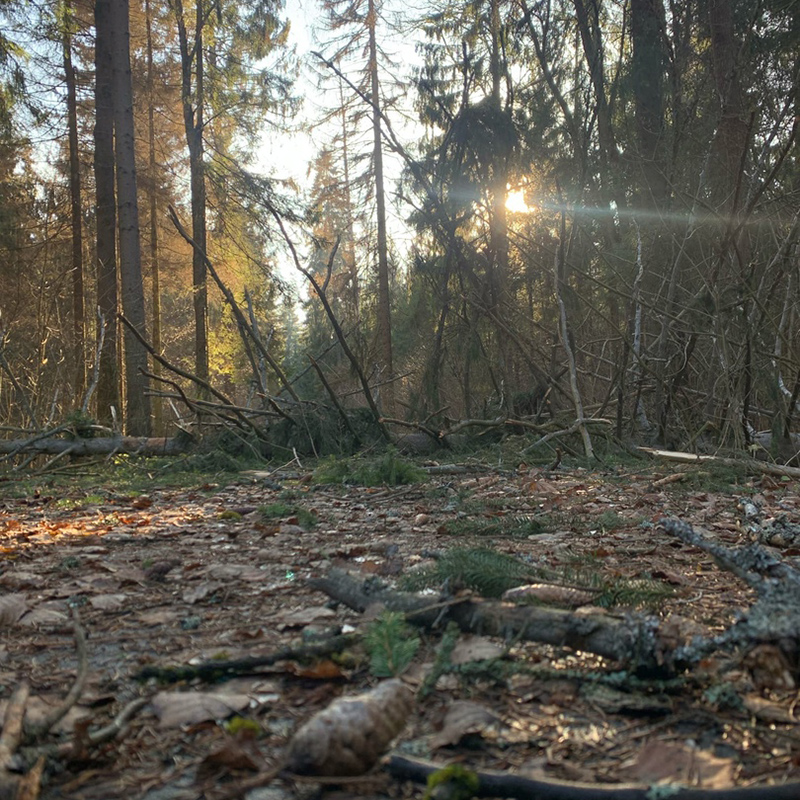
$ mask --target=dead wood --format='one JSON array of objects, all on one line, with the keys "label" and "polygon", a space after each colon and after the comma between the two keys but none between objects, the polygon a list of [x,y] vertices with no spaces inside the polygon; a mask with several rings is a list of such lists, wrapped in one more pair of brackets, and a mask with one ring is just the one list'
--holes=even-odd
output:
[{"label": "dead wood", "polygon": [[767,474],[782,477],[800,478],[800,468],[759,461],[751,458],[729,458],[674,451],[664,450],[638,446],[637,450],[655,457],[671,461],[686,463],[710,462],[732,467],[744,467],[749,471],[755,474]]},{"label": "dead wood", "polygon": [[233,313],[241,330],[245,331],[249,334],[257,349],[273,370],[284,388],[295,402],[301,402],[289,380],[280,366],[266,348],[258,335],[253,331],[230,290],[222,281],[205,251],[192,238],[181,223],[173,206],[169,204],[168,211],[171,219],[181,237],[195,249],[201,256],[210,274],[230,306]]},{"label": "dead wood", "polygon": [[325,576],[312,579],[309,584],[359,612],[376,603],[406,614],[410,622],[428,628],[443,628],[448,621],[455,621],[462,631],[544,643],[593,653],[619,662],[632,672],[647,675],[672,675],[693,665],[715,650],[741,650],[747,653],[764,644],[778,646],[790,665],[797,665],[800,653],[800,571],[776,558],[765,548],[755,544],[734,551],[705,538],[686,523],[678,520],[663,520],[662,525],[666,532],[708,552],[722,568],[734,574],[756,590],[759,599],[730,628],[715,637],[696,637],[689,642],[676,640],[669,621],[634,611],[609,612],[590,607],[573,611],[529,605],[518,605],[473,597],[459,598],[432,604],[430,598],[396,590],[371,578],[364,580],[335,567]]},{"label": "dead wood", "polygon": [[35,740],[46,734],[65,717],[70,710],[79,700],[84,688],[88,674],[88,657],[85,632],[80,624],[79,614],[77,608],[72,609],[74,635],[78,660],[78,665],[76,679],[63,701],[48,714],[35,726],[26,726],[25,733],[28,738]]},{"label": "dead wood", "polygon": [[305,276],[313,288],[320,300],[336,335],[343,352],[353,368],[362,387],[364,397],[373,415],[381,434],[387,443],[392,443],[392,438],[388,430],[381,420],[381,415],[361,364],[349,345],[343,330],[332,308],[326,292],[339,242],[338,238],[331,251],[326,268],[326,277],[324,282],[321,286],[313,273],[302,266],[293,241],[288,233],[281,217],[274,209],[270,209],[273,216],[291,253],[296,269]]},{"label": "dead wood", "polygon": [[30,691],[29,685],[23,681],[12,693],[7,706],[0,741],[0,769],[7,770],[12,766],[12,761],[20,742],[22,735],[24,715]]},{"label": "dead wood", "polygon": [[[664,787],[663,795],[659,794],[656,787],[637,784],[620,784],[614,785],[538,780],[507,772],[491,770],[475,770],[474,774],[478,780],[478,786],[471,796],[482,797],[513,798],[524,800],[648,800],[658,796],[668,797],[672,800],[796,800],[800,795],[800,783],[794,783],[772,786],[756,786],[716,789]],[[386,769],[396,780],[426,783],[429,776],[448,766],[392,754],[386,765]]]},{"label": "dead wood", "polygon": [[8,455],[20,453],[53,454],[69,453],[74,456],[106,455],[120,453],[154,456],[159,455],[175,455],[186,451],[186,443],[175,437],[136,437],[118,436],[85,439],[81,438],[72,440],[52,437],[35,440],[0,440],[0,453]]},{"label": "dead wood", "polygon": [[330,385],[317,361],[309,354],[307,354],[308,359],[315,370],[322,384],[329,396],[337,412],[348,430],[353,437],[357,447],[362,446],[361,438],[356,431],[335,393]]},{"label": "dead wood", "polygon": [[532,606],[523,606],[471,597],[458,598],[441,603],[432,603],[430,597],[395,590],[370,578],[362,580],[341,569],[333,568],[326,576],[311,579],[309,584],[351,608],[362,612],[370,605],[380,603],[390,610],[404,612],[411,623],[427,628],[444,628],[449,621],[454,621],[462,631],[505,638],[540,642],[593,653],[624,663],[630,670],[651,673],[671,672],[659,639],[659,619],[631,611],[615,615],[597,609],[570,611]]},{"label": "dead wood", "polygon": [[762,644],[776,644],[792,663],[797,664],[800,647],[800,570],[776,557],[769,549],[755,543],[734,549],[728,548],[704,536],[687,523],[676,519],[665,519],[661,524],[665,531],[711,555],[719,567],[738,577],[756,592],[756,602],[727,630],[713,639],[696,641],[681,650],[679,656],[694,662],[713,649],[727,649],[738,647],[748,651]]},{"label": "dead wood", "polygon": [[[230,408],[236,408],[235,404],[224,394],[215,388],[209,383],[195,375],[178,367],[156,352],[152,345],[143,338],[140,332],[136,330],[121,312],[119,318],[154,359],[171,372],[192,381]],[[246,414],[234,411],[234,415],[243,427],[252,431],[259,438],[263,438],[263,432]]]},{"label": "dead wood", "polygon": [[214,660],[194,665],[184,665],[172,667],[161,667],[147,666],[133,676],[138,681],[156,680],[160,683],[188,682],[196,680],[215,682],[237,676],[256,673],[259,667],[270,666],[282,661],[294,660],[303,661],[329,655],[350,648],[360,641],[362,634],[343,634],[328,638],[318,642],[289,647],[264,655],[231,660]]}]

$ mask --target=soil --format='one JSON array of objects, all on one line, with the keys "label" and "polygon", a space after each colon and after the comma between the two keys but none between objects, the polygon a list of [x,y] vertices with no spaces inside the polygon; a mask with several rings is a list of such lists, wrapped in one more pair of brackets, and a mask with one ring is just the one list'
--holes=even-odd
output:
[{"label": "soil", "polygon": [[[797,483],[761,476],[716,491],[703,487],[703,473],[643,462],[639,465],[600,472],[564,467],[553,473],[525,467],[505,471],[471,462],[464,473],[440,467],[427,481],[406,486],[373,488],[314,484],[309,472],[253,472],[189,488],[154,488],[145,494],[113,489],[111,480],[90,493],[76,486],[20,491],[13,480],[0,485],[1,589],[0,681],[5,699],[23,679],[32,685],[27,718],[34,721],[64,698],[76,678],[78,660],[71,608],[86,634],[89,669],[81,699],[52,733],[36,746],[80,741],[85,733],[107,725],[135,698],[148,698],[122,735],[102,746],[78,746],[48,758],[41,798],[180,800],[231,795],[274,799],[309,795],[318,785],[282,779],[240,795],[230,788],[278,765],[297,726],[338,697],[364,690],[378,683],[361,648],[314,659],[283,658],[223,682],[181,681],[170,685],[137,678],[144,669],[273,655],[342,632],[363,632],[375,616],[336,604],[306,583],[335,566],[391,583],[453,547],[486,547],[556,570],[580,563],[608,579],[649,577],[671,591],[650,613],[707,635],[725,629],[752,601],[750,590],[699,550],[670,538],[657,524],[664,515],[684,519],[730,547],[754,539],[753,505],[760,520],[798,512]],[[736,654],[718,654],[670,684],[629,679],[620,665],[564,648],[481,637],[461,634],[452,661],[473,668],[445,671],[417,702],[393,748],[404,755],[538,777],[599,783],[669,783],[719,788],[800,780],[800,752],[793,668]],[[396,782],[379,768],[369,778],[319,790],[334,797],[423,797],[424,786]],[[453,520],[510,518],[518,514],[540,519],[542,532],[523,536],[453,534]],[[420,646],[403,678],[419,694],[436,660],[442,632],[420,631]],[[778,552],[789,561],[798,551],[786,546]],[[500,656],[502,672],[483,660]]]}]

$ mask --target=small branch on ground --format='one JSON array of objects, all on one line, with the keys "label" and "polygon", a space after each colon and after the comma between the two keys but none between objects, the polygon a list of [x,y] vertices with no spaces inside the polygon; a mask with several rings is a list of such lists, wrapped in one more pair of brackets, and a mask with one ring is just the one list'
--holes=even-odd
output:
[{"label": "small branch on ground", "polygon": [[[658,787],[633,784],[622,784],[614,785],[538,780],[507,772],[491,770],[471,770],[477,778],[478,784],[473,797],[516,798],[520,800],[625,800],[650,800],[661,795],[654,790]],[[663,797],[673,800],[795,800],[800,794],[800,783],[769,786],[754,786],[720,789],[664,787]],[[384,768],[398,781],[411,781],[425,784],[429,776],[447,768],[447,766],[393,754]]]}]

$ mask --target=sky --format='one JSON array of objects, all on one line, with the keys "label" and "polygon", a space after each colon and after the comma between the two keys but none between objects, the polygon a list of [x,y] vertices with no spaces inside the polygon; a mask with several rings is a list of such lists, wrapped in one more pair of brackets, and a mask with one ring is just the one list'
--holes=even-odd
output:
[{"label": "sky", "polygon": [[[296,183],[302,193],[307,193],[313,179],[308,168],[319,151],[327,145],[340,130],[338,125],[314,126],[324,112],[338,101],[338,97],[333,101],[318,88],[316,75],[322,68],[312,51],[331,52],[319,40],[315,24],[322,14],[317,0],[286,0],[285,16],[290,20],[290,45],[294,47],[299,64],[299,74],[294,91],[304,100],[290,132],[267,131],[259,149],[258,162],[260,169],[275,180],[290,180]],[[398,209],[392,199],[393,183],[401,174],[402,166],[399,159],[384,148],[384,164],[387,177],[387,223],[397,252],[402,256],[409,248],[411,235],[405,220],[409,208]],[[381,45],[387,50],[400,48],[403,54],[397,72],[412,70],[415,54],[414,42],[392,42],[387,32],[382,36]],[[397,119],[397,131],[411,139],[417,134],[414,130]],[[371,135],[360,142],[362,151],[369,152],[371,145]],[[386,6],[390,13],[393,0],[386,0]],[[392,78],[404,77],[393,73]],[[291,278],[283,269],[284,277]]]}]

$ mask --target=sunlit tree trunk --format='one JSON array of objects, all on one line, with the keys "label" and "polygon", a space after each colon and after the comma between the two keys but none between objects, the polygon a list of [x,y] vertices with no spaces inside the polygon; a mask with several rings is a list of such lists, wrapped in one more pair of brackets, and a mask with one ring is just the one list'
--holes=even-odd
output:
[{"label": "sunlit tree trunk", "polygon": [[183,119],[189,152],[192,216],[192,237],[197,246],[193,250],[192,258],[193,270],[193,298],[195,325],[195,374],[207,382],[209,372],[208,335],[207,280],[204,258],[207,245],[205,172],[204,165],[204,73],[203,46],[204,6],[201,0],[196,1],[196,20],[194,41],[190,49],[182,0],[174,0],[173,5],[176,15],[181,56]]},{"label": "sunlit tree trunk", "polygon": [[[158,182],[155,148],[155,127],[154,112],[155,104],[151,9],[149,0],[145,0],[145,9],[147,60],[148,134],[149,166],[149,219],[152,321],[152,345],[158,354],[162,351],[161,335],[161,310],[157,188]],[[161,433],[162,406],[159,398],[155,397],[153,401],[153,418],[155,431]],[[155,360],[152,366],[153,375],[161,376],[161,364]]]},{"label": "sunlit tree trunk", "polygon": [[369,65],[374,146],[373,150],[377,217],[378,279],[378,308],[377,321],[378,341],[382,370],[381,377],[386,382],[382,390],[382,411],[390,417],[394,410],[394,396],[390,300],[388,252],[388,239],[386,222],[385,195],[381,133],[380,102],[376,35],[377,14],[374,0],[369,0],[367,20],[369,35]]},{"label": "sunlit tree trunk", "polygon": [[342,157],[344,186],[343,186],[346,210],[346,237],[344,245],[344,259],[346,267],[350,274],[350,291],[352,299],[352,322],[358,324],[360,317],[360,287],[355,247],[354,217],[352,203],[350,165],[349,138],[347,120],[347,108],[345,102],[343,83],[340,75],[339,80],[339,90],[341,110],[342,134]]},{"label": "sunlit tree trunk", "polygon": [[84,393],[86,380],[85,351],[85,334],[83,246],[80,168],[78,149],[78,135],[75,72],[72,60],[72,12],[70,2],[65,2],[63,9],[62,32],[63,62],[67,93],[67,112],[69,155],[69,178],[71,217],[73,318],[74,335],[73,352],[75,374],[74,383],[74,399],[76,406],[80,404]]},{"label": "sunlit tree trunk", "polygon": [[[511,150],[503,147],[498,143],[492,154],[489,193],[491,206],[489,226],[491,272],[489,277],[491,303],[496,313],[503,315],[502,308],[508,298],[507,294],[509,263],[508,215],[506,206]],[[502,66],[501,55],[501,35],[499,6],[500,0],[490,0],[491,51],[490,56],[491,90],[490,100],[493,112],[499,121],[504,112],[501,99]],[[509,401],[506,389],[509,385],[507,372],[508,368],[508,355],[507,338],[500,333],[497,337],[500,364],[498,370],[501,377],[503,403],[507,408]],[[513,124],[509,113],[508,124]]]},{"label": "sunlit tree trunk", "polygon": [[121,412],[119,377],[117,354],[117,330],[116,207],[114,165],[114,108],[113,69],[110,20],[112,0],[96,0],[94,12],[96,33],[95,52],[95,103],[96,115],[94,133],[94,165],[96,200],[96,241],[98,309],[105,326],[104,346],[100,355],[98,383],[96,393],[98,419],[106,424],[112,421],[111,408]]},{"label": "sunlit tree trunk", "polygon": [[[121,300],[125,315],[142,337],[146,338],[145,308],[141,264],[140,236],[135,159],[135,143],[129,36],[129,11],[128,0],[114,0],[111,13],[114,68],[114,109],[119,239]],[[126,403],[126,431],[141,436],[149,435],[151,430],[149,380],[145,374],[148,367],[147,351],[126,327],[124,340]]]}]

